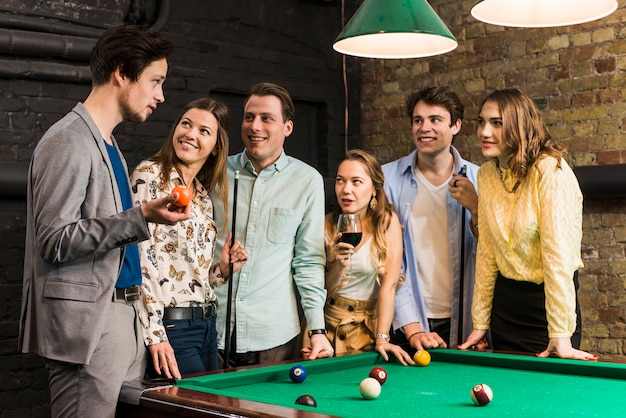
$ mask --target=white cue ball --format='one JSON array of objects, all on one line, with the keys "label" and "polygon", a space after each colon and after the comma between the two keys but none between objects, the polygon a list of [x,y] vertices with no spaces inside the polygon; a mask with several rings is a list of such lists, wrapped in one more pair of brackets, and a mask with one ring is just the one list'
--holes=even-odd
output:
[{"label": "white cue ball", "polygon": [[470,393],[472,401],[477,405],[484,406],[491,402],[493,398],[493,393],[491,389],[488,385],[484,384],[476,384],[472,389]]},{"label": "white cue ball", "polygon": [[376,399],[380,395],[381,391],[381,386],[379,382],[375,379],[370,377],[367,377],[361,381],[359,388],[361,394],[363,398],[368,399]]}]

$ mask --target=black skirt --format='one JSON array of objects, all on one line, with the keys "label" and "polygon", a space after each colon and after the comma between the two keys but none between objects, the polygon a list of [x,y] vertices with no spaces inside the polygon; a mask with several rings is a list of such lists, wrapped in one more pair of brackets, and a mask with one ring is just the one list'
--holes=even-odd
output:
[{"label": "black skirt", "polygon": [[[538,353],[544,351],[547,347],[549,342],[545,304],[545,291],[543,283],[539,285],[531,282],[508,279],[499,273],[495,285],[491,321],[491,333],[494,350],[519,352]],[[576,330],[571,339],[573,348],[579,348],[581,340],[581,317],[577,294],[579,286],[578,274],[576,270],[573,279],[576,291]]]}]

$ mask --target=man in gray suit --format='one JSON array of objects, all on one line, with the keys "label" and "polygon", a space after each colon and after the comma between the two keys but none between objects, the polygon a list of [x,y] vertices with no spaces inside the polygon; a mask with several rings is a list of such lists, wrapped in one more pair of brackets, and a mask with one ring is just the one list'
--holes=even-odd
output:
[{"label": "man in gray suit", "polygon": [[53,417],[114,417],[122,384],[141,380],[145,370],[146,354],[137,314],[141,273],[136,242],[149,238],[147,222],[173,224],[189,217],[189,209],[173,206],[178,194],[151,201],[140,207],[132,207],[127,167],[111,131],[124,120],[143,122],[164,99],[162,87],[167,73],[167,58],[173,49],[171,43],[156,33],[131,26],[120,26],[104,31],[91,53],[92,89],[88,97],[45,133],[33,153],[28,178],[26,247],[20,333],[21,351],[36,353],[46,359]]}]

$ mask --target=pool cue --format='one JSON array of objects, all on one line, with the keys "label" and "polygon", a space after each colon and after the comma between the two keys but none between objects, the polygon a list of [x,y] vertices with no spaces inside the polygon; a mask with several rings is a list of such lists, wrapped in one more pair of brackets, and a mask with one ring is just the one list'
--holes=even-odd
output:
[{"label": "pool cue", "polygon": [[[225,332],[225,340],[224,363],[223,365],[224,369],[229,367],[231,344],[231,328],[232,306],[233,278],[234,273],[233,270],[233,264],[229,255],[230,279],[228,282],[228,291],[226,311]],[[238,183],[239,179],[239,171],[235,170],[234,178],[233,201],[231,231],[231,239],[230,243],[231,249],[235,242],[236,216]]]},{"label": "pool cue", "polygon": [[[464,295],[464,281],[465,241],[465,231],[466,213],[465,208],[461,205],[462,214],[461,229],[461,233],[460,274],[459,300],[458,331],[458,338],[457,345],[464,343],[463,334],[463,311],[464,305],[463,301]],[[467,166],[463,164],[461,171],[462,177],[467,177]]]}]

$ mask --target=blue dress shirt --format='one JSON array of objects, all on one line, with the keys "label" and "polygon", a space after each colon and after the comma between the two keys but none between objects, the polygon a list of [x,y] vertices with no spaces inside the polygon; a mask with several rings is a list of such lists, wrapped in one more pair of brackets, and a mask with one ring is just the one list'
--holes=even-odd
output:
[{"label": "blue dress shirt", "polygon": [[[415,202],[418,190],[418,184],[414,174],[417,150],[399,159],[383,165],[385,180],[384,187],[388,197],[394,206],[403,228],[403,247],[402,270],[406,277],[406,283],[397,291],[393,327],[397,329],[410,323],[418,322],[424,331],[429,331],[424,301],[421,294],[418,277],[419,271],[415,253],[421,249],[415,248],[410,225],[412,207]],[[450,249],[451,270],[453,283],[450,345],[454,347],[458,344],[457,340],[459,321],[458,309],[460,297],[460,282],[461,246],[460,248],[462,212],[460,203],[448,194],[447,202],[448,234]],[[475,267],[476,241],[469,229],[470,213],[466,209],[465,226],[463,313],[463,335],[466,337],[472,329],[471,314],[471,305]],[[467,177],[476,186],[476,176],[479,166],[462,159],[456,148],[450,147],[455,163],[455,172],[460,173],[463,165],[467,166]]]}]

